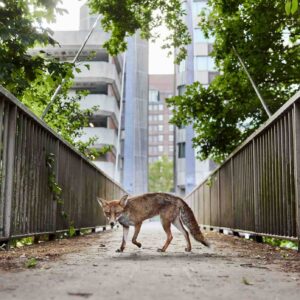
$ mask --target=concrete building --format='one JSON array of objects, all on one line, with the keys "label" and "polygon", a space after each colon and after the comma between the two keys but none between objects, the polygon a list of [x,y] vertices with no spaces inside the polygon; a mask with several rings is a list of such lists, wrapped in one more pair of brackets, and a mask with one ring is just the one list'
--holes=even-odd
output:
[{"label": "concrete building", "polygon": [[168,123],[171,117],[171,112],[166,104],[165,99],[174,95],[174,75],[172,74],[162,75],[149,75],[149,113],[148,117],[149,131],[148,162],[152,163],[158,160],[164,155],[173,161],[174,151],[174,126]]},{"label": "concrete building", "polygon": [[[187,58],[178,66],[176,66],[176,86],[178,95],[183,94],[185,90],[185,86],[198,81],[207,87],[217,74],[213,60],[209,55],[212,49],[212,39],[206,39],[202,31],[198,26],[199,20],[198,16],[202,9],[207,9],[207,1],[199,0],[188,0],[183,3],[186,13],[185,20],[192,38],[192,42],[187,48]],[[177,128],[175,137],[177,147],[176,164],[176,193],[183,195],[188,193],[210,173],[216,166],[214,162],[210,160],[201,161],[196,158],[196,151],[192,146],[192,140],[194,133],[192,126],[181,128]]]},{"label": "concrete building", "polygon": [[137,194],[146,192],[148,187],[148,104],[148,41],[142,40],[138,34],[136,34],[128,39],[128,49],[126,55],[126,76],[124,112],[124,130],[122,136],[122,149],[124,165],[123,178],[122,182],[125,189],[131,194]]},{"label": "concrete building", "polygon": [[[110,56],[102,46],[109,38],[109,33],[104,33],[99,24],[90,37],[79,58],[76,67],[80,69],[81,73],[75,73],[74,85],[70,91],[70,96],[78,90],[88,90],[90,94],[80,102],[83,109],[99,106],[99,108],[92,117],[90,121],[90,127],[84,128],[84,133],[80,140],[85,141],[92,137],[98,138],[93,147],[100,149],[105,145],[110,145],[112,151],[103,156],[98,157],[92,162],[110,176],[125,186],[129,193],[143,192],[147,190],[147,114],[148,92],[148,43],[143,41],[136,35],[130,40],[128,50],[126,54],[127,59],[124,89],[124,97],[121,146],[117,138],[122,90],[122,77],[124,62],[124,54],[114,57]],[[42,48],[45,52],[64,61],[72,61],[98,16],[89,15],[89,8],[84,4],[80,10],[80,29],[75,31],[55,31],[53,37],[61,46]],[[119,146],[120,152],[118,170],[115,170],[117,150]],[[129,190],[128,176],[124,176],[123,172],[132,176],[133,186]],[[33,51],[42,50],[37,48]]]}]

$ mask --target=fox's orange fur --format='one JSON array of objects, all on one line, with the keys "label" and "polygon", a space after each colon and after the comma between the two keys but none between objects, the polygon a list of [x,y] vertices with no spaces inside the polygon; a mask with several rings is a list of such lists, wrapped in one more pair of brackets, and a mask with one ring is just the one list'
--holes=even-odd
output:
[{"label": "fox's orange fur", "polygon": [[142,195],[130,197],[126,194],[119,200],[108,201],[98,198],[98,200],[106,216],[109,220],[110,225],[114,225],[118,221],[123,227],[123,238],[121,246],[117,251],[122,253],[125,248],[127,238],[129,229],[129,226],[135,226],[135,231],[132,240],[133,244],[134,244],[141,248],[141,243],[137,242],[137,238],[143,221],[157,215],[160,215],[162,225],[167,235],[167,239],[163,247],[157,250],[165,252],[172,239],[171,226],[172,223],[184,236],[187,243],[186,251],[191,251],[191,244],[187,230],[184,228],[183,224],[186,226],[196,241],[200,242],[206,246],[210,246],[204,238],[200,230],[194,215],[189,206],[179,197],[165,193],[147,193]]}]

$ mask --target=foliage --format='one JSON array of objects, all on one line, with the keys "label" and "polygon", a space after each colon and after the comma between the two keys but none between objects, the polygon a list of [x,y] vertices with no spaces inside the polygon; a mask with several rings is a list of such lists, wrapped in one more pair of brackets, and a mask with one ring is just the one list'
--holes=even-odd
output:
[{"label": "foliage", "polygon": [[[57,59],[47,55],[44,51],[29,54],[29,50],[37,46],[42,47],[49,45],[58,45],[51,37],[51,29],[42,27],[43,22],[46,21],[50,22],[55,20],[55,14],[61,14],[66,11],[57,7],[61,0],[23,0],[17,1],[7,0],[0,2],[0,84],[6,88],[17,97],[38,116],[41,116],[57,86],[65,80],[62,90],[54,102],[45,119],[46,123],[55,131],[90,159],[98,154],[98,151],[91,149],[94,139],[84,142],[77,141],[82,134],[82,128],[88,126],[89,118],[97,107],[85,110],[80,109],[80,102],[82,98],[87,95],[87,91],[80,91],[72,96],[68,96],[68,90],[72,86],[74,77],[73,72],[74,68],[78,73],[80,68],[75,68],[74,64],[67,62],[61,62]],[[100,152],[106,152],[110,149],[104,149]]]},{"label": "foliage", "polygon": [[[72,69],[67,65],[64,66],[69,70],[64,74],[65,82],[60,93],[51,106],[47,115],[45,116],[45,120],[49,126],[88,158],[92,159],[99,152],[91,147],[94,143],[96,139],[91,137],[86,143],[79,140],[83,133],[82,129],[89,126],[89,120],[94,111],[98,109],[97,106],[84,110],[80,108],[80,102],[89,92],[82,90],[73,95],[68,94],[69,88],[73,85],[72,80],[73,76]],[[41,74],[24,92],[20,100],[40,117],[50,100],[50,96],[53,94],[55,89],[63,79],[61,75],[56,77],[49,74]],[[102,151],[106,152],[111,149],[103,149]]]},{"label": "foliage", "polygon": [[26,267],[28,268],[32,268],[36,267],[37,263],[37,262],[36,258],[31,258],[27,260],[25,264]]},{"label": "foliage", "polygon": [[277,247],[285,248],[290,249],[297,250],[298,248],[297,243],[289,240],[279,239],[267,237],[263,237],[263,242],[271,245]]},{"label": "foliage", "polygon": [[58,202],[58,204],[62,204],[63,202],[61,198],[62,190],[57,181],[56,180],[55,164],[55,154],[53,153],[49,153],[46,158],[46,164],[49,171],[48,180],[48,185],[50,189],[54,196],[54,200]]},{"label": "foliage", "polygon": [[149,192],[169,192],[172,190],[173,186],[173,163],[168,157],[164,155],[161,159],[149,165]]},{"label": "foliage", "polygon": [[298,43],[300,30],[299,18],[288,16],[285,11],[285,3],[280,0],[273,1],[255,0],[209,0],[210,12],[205,11],[200,14],[200,25],[207,38],[210,34],[215,37],[214,49],[211,53],[220,72],[206,89],[197,82],[187,87],[185,95],[174,97],[168,100],[169,105],[173,107],[174,116],[172,122],[178,126],[183,125],[194,124],[195,136],[193,140],[194,146],[200,149],[199,157],[203,159],[210,157],[219,162],[223,160],[230,152],[264,122],[268,117],[264,111],[247,77],[240,65],[236,56],[233,51],[233,45],[244,61],[247,68],[257,85],[272,114],[299,89],[299,82],[300,48]]},{"label": "foliage", "polygon": [[49,153],[46,158],[46,164],[49,171],[48,180],[48,185],[53,195],[53,200],[58,202],[57,203],[57,207],[60,212],[61,217],[68,223],[68,228],[69,226],[68,233],[69,237],[71,237],[75,235],[74,221],[70,220],[70,218],[68,214],[64,211],[64,202],[62,198],[62,189],[59,185],[56,179],[55,164],[55,154],[53,153]]},{"label": "foliage", "polygon": [[72,222],[69,227],[69,229],[68,233],[69,237],[71,237],[75,236],[76,232],[74,225],[74,223]]},{"label": "foliage", "polygon": [[89,0],[88,3],[93,13],[102,14],[101,24],[104,30],[111,33],[110,39],[103,45],[111,55],[115,55],[126,50],[127,44],[125,40],[128,36],[132,36],[138,30],[140,30],[141,38],[155,40],[159,35],[153,31],[160,25],[164,25],[170,30],[170,34],[165,39],[163,48],[168,49],[171,51],[174,47],[178,49],[177,56],[177,63],[186,56],[186,46],[191,43],[191,39],[187,27],[183,20],[185,14],[181,0],[165,0],[167,1],[155,0],[151,1],[145,0],[133,0],[129,1],[123,0]]},{"label": "foliage", "polygon": [[17,97],[21,96],[23,91],[30,86],[31,82],[40,75],[40,72],[49,71],[49,73],[61,73],[64,66],[54,59],[46,59],[39,55],[32,56],[28,54],[27,50],[38,45],[44,46],[48,44],[54,45],[57,43],[50,37],[51,29],[42,27],[42,22],[46,20],[51,21],[55,20],[55,13],[62,13],[65,11],[56,7],[62,0],[2,0],[0,3],[0,41],[1,45],[0,50],[0,84],[5,87]]},{"label": "foliage", "polygon": [[292,14],[292,15],[296,13],[298,9],[298,0],[286,0],[285,8],[286,12],[288,15]]}]

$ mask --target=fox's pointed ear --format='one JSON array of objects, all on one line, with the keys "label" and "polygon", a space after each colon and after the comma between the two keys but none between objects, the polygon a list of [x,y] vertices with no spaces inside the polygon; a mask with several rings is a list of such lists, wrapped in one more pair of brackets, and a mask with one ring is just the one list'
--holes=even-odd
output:
[{"label": "fox's pointed ear", "polygon": [[107,201],[104,199],[97,197],[97,201],[101,207],[103,207],[107,206]]},{"label": "fox's pointed ear", "polygon": [[124,194],[120,200],[120,205],[124,207],[127,205],[128,200],[128,196],[126,193],[125,196]]}]

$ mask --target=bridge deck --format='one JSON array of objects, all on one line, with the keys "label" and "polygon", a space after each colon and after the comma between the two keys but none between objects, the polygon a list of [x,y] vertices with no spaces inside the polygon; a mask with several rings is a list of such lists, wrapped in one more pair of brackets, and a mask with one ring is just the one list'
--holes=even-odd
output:
[{"label": "bridge deck", "polygon": [[[212,243],[212,249],[208,249],[193,241],[193,253],[184,253],[184,238],[177,230],[173,229],[174,238],[167,253],[157,253],[156,248],[162,246],[165,236],[159,223],[150,222],[143,225],[139,239],[143,246],[141,250],[129,243],[125,253],[120,254],[114,252],[119,246],[122,234],[121,229],[67,240],[56,241],[23,248],[16,251],[0,252],[0,299],[32,299],[111,299],[210,299],[299,299],[300,287],[300,255],[295,251],[280,250],[267,245],[230,236],[226,236],[215,233],[209,233],[208,238]],[[14,272],[17,267],[23,265],[27,258],[32,256],[38,257],[38,263],[35,269],[23,269],[19,272]],[[56,255],[66,253],[60,257]]]}]

